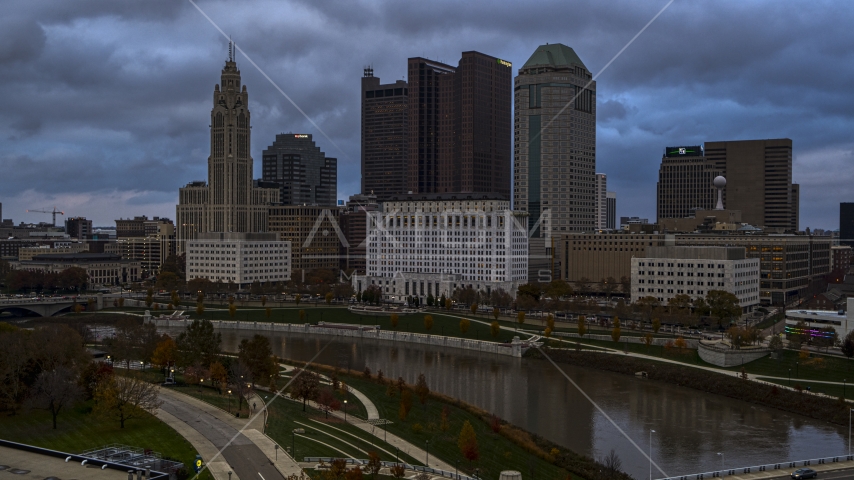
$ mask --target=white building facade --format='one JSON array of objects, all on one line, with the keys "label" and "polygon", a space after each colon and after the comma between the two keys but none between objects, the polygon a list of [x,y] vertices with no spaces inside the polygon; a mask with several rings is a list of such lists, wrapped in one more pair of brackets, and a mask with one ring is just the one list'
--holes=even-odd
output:
[{"label": "white building facade", "polygon": [[744,247],[697,247],[666,246],[647,248],[647,258],[632,258],[631,275],[631,298],[633,302],[648,296],[654,297],[665,306],[672,297],[681,294],[688,295],[691,299],[704,298],[711,290],[720,290],[730,292],[736,296],[744,313],[750,312],[755,306],[759,305],[759,288],[760,268],[759,259],[747,258]]},{"label": "white building facade", "polygon": [[290,280],[291,272],[291,242],[278,240],[276,233],[201,233],[196,239],[187,241],[186,260],[186,281],[198,278],[206,279],[212,282],[234,283],[241,287],[247,286],[256,281],[263,283],[285,282]]},{"label": "white building facade", "polygon": [[456,289],[470,286],[478,291],[489,292],[500,288],[514,296],[519,285],[527,282],[528,264],[527,213],[509,210],[509,202],[505,200],[449,200],[438,197],[430,200],[393,201],[384,203],[382,211],[369,213],[366,240],[366,275],[353,277],[354,290],[364,291],[371,285],[380,285],[387,301],[403,301],[408,297],[451,296]]}]

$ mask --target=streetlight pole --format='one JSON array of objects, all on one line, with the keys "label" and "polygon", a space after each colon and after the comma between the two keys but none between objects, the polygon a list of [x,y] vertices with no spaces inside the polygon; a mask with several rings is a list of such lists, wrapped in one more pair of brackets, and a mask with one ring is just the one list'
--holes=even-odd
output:
[{"label": "streetlight pole", "polygon": [[788,385],[791,386],[791,370],[789,367],[788,372]]},{"label": "streetlight pole", "polygon": [[344,403],[344,418],[345,424],[347,421],[347,401],[345,398]]},{"label": "streetlight pole", "polygon": [[426,440],[426,459],[425,466],[428,467],[429,467],[429,440]]},{"label": "streetlight pole", "polygon": [[649,480],[652,480],[652,434],[656,432],[656,431],[651,429],[649,435]]},{"label": "streetlight pole", "polygon": [[297,462],[296,458],[295,443],[295,431],[292,431],[292,450],[293,460]]},{"label": "streetlight pole", "polygon": [[724,464],[724,453],[722,452],[718,452],[717,455],[721,456],[721,462],[722,460],[721,467],[721,471],[723,477],[725,475],[724,470],[725,469]]}]

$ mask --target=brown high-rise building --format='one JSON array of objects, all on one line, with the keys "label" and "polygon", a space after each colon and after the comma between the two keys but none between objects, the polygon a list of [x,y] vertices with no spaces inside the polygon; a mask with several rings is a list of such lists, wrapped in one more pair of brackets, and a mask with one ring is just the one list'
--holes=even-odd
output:
[{"label": "brown high-rise building", "polygon": [[392,84],[381,84],[379,77],[373,77],[373,68],[365,68],[362,80],[362,104],[361,123],[362,127],[361,160],[362,173],[361,190],[364,195],[374,195],[381,200],[396,195],[405,194],[408,190],[407,128],[409,91],[406,81],[399,80]]},{"label": "brown high-rise building", "polygon": [[409,97],[408,120],[408,190],[414,193],[457,193],[488,192],[504,198],[510,197],[510,181],[512,118],[512,68],[511,63],[474,51],[463,53],[457,67],[422,58],[409,58],[408,63]]},{"label": "brown high-rise building", "polygon": [[726,178],[726,185],[723,191],[724,206],[728,210],[740,210],[742,222],[772,230],[795,231],[799,229],[799,184],[792,184],[792,139],[756,140],[706,142],[704,150],[699,147],[668,147],[662,160],[659,174],[657,208],[659,222],[665,218],[684,218],[693,216],[694,210],[707,210],[715,207],[716,191],[712,184],[714,177],[720,174]]}]

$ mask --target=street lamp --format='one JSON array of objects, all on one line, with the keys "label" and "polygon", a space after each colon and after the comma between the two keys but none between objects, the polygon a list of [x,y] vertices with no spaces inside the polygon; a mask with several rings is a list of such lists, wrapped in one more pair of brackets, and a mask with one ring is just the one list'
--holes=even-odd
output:
[{"label": "street lamp", "polygon": [[849,409],[849,430],[848,451],[848,456],[850,460],[851,454],[851,414],[854,409]]},{"label": "street lamp", "polygon": [[344,415],[345,413],[344,420],[346,424],[347,410],[347,401],[345,398],[344,403]]},{"label": "street lamp", "polygon": [[429,440],[426,440],[426,459],[425,466],[428,467],[429,467]]},{"label": "street lamp", "polygon": [[725,475],[724,470],[724,453],[722,452],[718,452],[717,455],[721,456],[721,470],[722,476]]},{"label": "street lamp", "polygon": [[652,434],[657,432],[654,430],[650,430],[649,437],[649,480],[652,480],[652,452],[651,454],[652,448]]},{"label": "street lamp", "polygon": [[228,410],[230,414],[230,408],[231,396],[232,392],[229,388],[228,393]]},{"label": "street lamp", "polygon": [[296,460],[295,440],[295,431],[292,431],[292,449],[291,449],[293,457],[292,457],[295,462]]},{"label": "street lamp", "polygon": [[788,385],[791,386],[791,368],[789,368],[788,371]]}]

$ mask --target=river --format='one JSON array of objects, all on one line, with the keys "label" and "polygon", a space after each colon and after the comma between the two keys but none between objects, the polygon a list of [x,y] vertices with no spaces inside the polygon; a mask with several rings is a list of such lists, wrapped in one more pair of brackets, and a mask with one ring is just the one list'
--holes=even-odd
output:
[{"label": "river", "polygon": [[[388,378],[402,377],[412,384],[420,373],[424,373],[432,390],[458,398],[491,412],[512,423],[578,452],[600,458],[613,448],[622,459],[623,470],[637,478],[649,478],[649,463],[637,448],[648,451],[652,429],[652,457],[669,476],[721,469],[721,452],[728,468],[739,467],[841,454],[846,452],[847,428],[833,426],[808,418],[690,389],[607,372],[564,365],[560,366],[614,421],[636,443],[636,447],[547,361],[515,358],[457,350],[433,351],[416,345],[371,341],[330,341],[330,337],[317,337],[277,334],[270,337],[274,355],[304,361],[310,360],[325,344],[330,343],[316,362],[362,370],[367,365],[374,372],[381,369]],[[223,350],[235,352],[240,339],[251,337],[251,333],[223,330]],[[662,477],[661,472],[653,471],[654,478]]]}]

